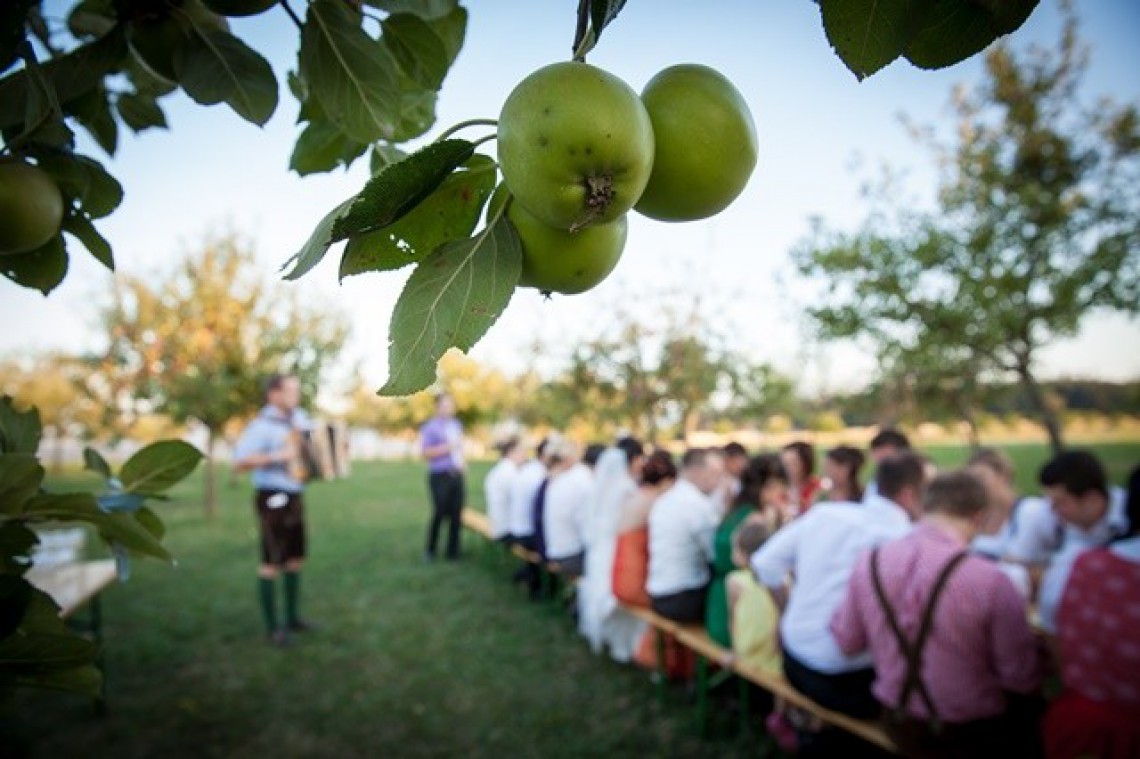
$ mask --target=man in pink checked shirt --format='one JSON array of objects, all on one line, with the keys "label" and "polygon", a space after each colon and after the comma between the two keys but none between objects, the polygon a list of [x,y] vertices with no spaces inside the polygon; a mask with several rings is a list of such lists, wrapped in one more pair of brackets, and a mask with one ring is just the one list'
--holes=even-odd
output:
[{"label": "man in pink checked shirt", "polygon": [[1027,620],[1026,602],[1006,576],[992,562],[968,554],[969,544],[984,519],[988,500],[982,483],[966,471],[940,475],[929,485],[923,500],[923,518],[910,533],[860,557],[849,582],[846,598],[835,613],[829,626],[841,650],[848,655],[870,650],[876,675],[872,691],[887,713],[887,728],[906,757],[976,757],[1035,756],[1039,750],[1036,725],[1019,709],[1010,708],[1021,696],[1035,693],[1042,674],[1041,654]]}]

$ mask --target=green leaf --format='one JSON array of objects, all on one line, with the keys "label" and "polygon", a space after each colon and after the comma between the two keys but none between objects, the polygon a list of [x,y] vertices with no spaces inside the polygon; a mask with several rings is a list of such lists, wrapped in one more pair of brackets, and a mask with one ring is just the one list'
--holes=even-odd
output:
[{"label": "green leaf", "polygon": [[81,242],[93,256],[109,270],[113,272],[115,270],[112,247],[99,233],[89,219],[81,214],[69,214],[63,221],[62,229]]},{"label": "green leaf", "polygon": [[83,453],[84,465],[84,469],[98,474],[105,480],[109,480],[113,478],[113,474],[110,465],[102,455],[96,450],[90,447],[85,447]]},{"label": "green leaf", "polygon": [[17,49],[24,39],[24,26],[28,13],[32,6],[37,4],[37,0],[8,0],[0,5],[0,71],[7,69],[17,58]]},{"label": "green leaf", "polygon": [[428,24],[439,37],[443,43],[447,58],[448,69],[453,64],[464,44],[468,17],[467,11],[461,7],[456,7],[445,15],[429,19]]},{"label": "green leaf", "polygon": [[[127,48],[124,34],[117,28],[110,33],[65,55],[45,63],[42,67],[43,74],[51,84],[60,103],[65,105],[75,98],[93,90],[102,84],[105,77],[120,66],[127,54]],[[24,119],[29,95],[29,71],[24,67],[0,80],[0,128],[5,129],[21,125]]]},{"label": "green leaf", "polygon": [[905,53],[907,59],[920,68],[935,69],[953,65],[981,51],[1001,35],[1010,33],[1020,27],[1038,4],[1038,0],[1011,0],[997,4],[990,0],[941,0],[932,4],[924,23],[907,45]]},{"label": "green leaf", "polygon": [[42,434],[42,427],[39,412],[34,407],[22,412],[18,411],[13,404],[11,396],[0,396],[0,453],[21,453],[36,454]]},{"label": "green leaf", "polygon": [[384,395],[407,395],[426,388],[435,378],[437,361],[451,346],[467,351],[482,337],[507,306],[521,274],[522,258],[521,243],[513,226],[501,215],[495,223],[471,239],[444,245],[419,264],[408,280],[396,304],[391,321],[389,355],[390,378],[379,392]]},{"label": "green leaf", "polygon": [[594,36],[595,44],[601,36],[604,29],[614,21],[626,4],[626,0],[590,0],[590,18]]},{"label": "green leaf", "polygon": [[129,458],[120,471],[120,478],[124,491],[141,495],[160,494],[179,482],[193,472],[203,457],[202,453],[195,447],[185,442],[177,440],[164,440],[145,446]]},{"label": "green leaf", "polygon": [[11,515],[20,515],[27,504],[39,491],[44,475],[44,470],[33,453],[5,453],[0,455],[0,513]]},{"label": "green leaf", "polygon": [[225,102],[241,117],[257,125],[264,125],[275,111],[278,100],[277,81],[268,62],[238,38],[222,30],[198,27],[189,39],[183,55],[176,58],[175,65],[179,83],[190,97],[204,106]]},{"label": "green leaf", "polygon": [[106,91],[100,86],[72,100],[65,110],[79,121],[102,149],[110,155],[114,155],[117,148],[118,130]]},{"label": "green leaf", "polygon": [[449,68],[450,60],[444,42],[428,23],[418,16],[411,14],[391,14],[382,23],[383,39],[403,72],[421,87],[435,91],[440,88]]},{"label": "green leaf", "polygon": [[38,156],[39,166],[49,173],[60,187],[61,191],[66,197],[76,199],[85,213],[91,218],[96,219],[106,217],[118,208],[123,198],[123,189],[119,182],[105,170],[100,163],[86,156],[75,154],[52,153]]},{"label": "green leaf", "polygon": [[442,244],[468,237],[475,228],[481,211],[495,185],[496,165],[489,157],[476,155],[460,170],[445,178],[441,186],[401,219],[385,228],[350,238],[340,265],[340,278],[371,271],[393,270],[420,261]]},{"label": "green leaf", "polygon": [[137,93],[127,93],[120,96],[115,104],[120,116],[128,127],[136,133],[151,128],[169,128],[164,113],[155,98]]},{"label": "green leaf", "polygon": [[73,8],[68,16],[67,23],[68,29],[76,38],[83,39],[97,38],[109,33],[115,24],[115,10],[110,0],[83,0]]},{"label": "green leaf", "polygon": [[861,80],[878,71],[899,57],[921,26],[933,3],[922,0],[820,0],[820,9],[824,28],[830,43],[847,67]]},{"label": "green leaf", "polygon": [[32,597],[32,587],[27,581],[20,577],[12,575],[0,575],[0,640],[4,639],[17,630],[24,616]]},{"label": "green leaf", "polygon": [[365,4],[375,7],[390,13],[411,13],[426,19],[432,19],[440,17],[452,12],[458,7],[458,0],[364,0]]},{"label": "green leaf", "polygon": [[[31,566],[31,555],[39,540],[35,532],[19,521],[10,520],[0,522],[0,573],[18,575],[23,574]],[[0,503],[0,513],[4,512],[3,507]]]},{"label": "green leaf", "polygon": [[335,125],[325,120],[308,124],[296,141],[290,161],[290,169],[302,176],[314,173],[331,171],[339,165],[347,167],[367,149],[367,145],[357,142],[348,137]]},{"label": "green leaf", "polygon": [[62,634],[14,634],[0,640],[0,667],[21,667],[34,666],[38,668],[63,668],[86,664],[94,660],[97,650],[94,643],[78,635],[69,632]]},{"label": "green leaf", "polygon": [[101,672],[93,663],[79,667],[40,669],[14,672],[6,682],[0,679],[0,683],[12,687],[36,688],[75,693],[95,698],[101,695],[103,676]]},{"label": "green leaf", "polygon": [[474,144],[461,140],[446,140],[428,145],[401,162],[391,165],[369,180],[347,211],[332,225],[332,241],[342,240],[350,236],[382,228],[398,220],[438,188],[445,178],[474,154]]},{"label": "green leaf", "polygon": [[133,517],[157,540],[161,540],[165,534],[165,526],[160,517],[152,510],[148,507],[144,506],[134,512]]},{"label": "green leaf", "polygon": [[20,286],[38,290],[46,296],[60,284],[66,275],[68,267],[68,258],[65,244],[62,236],[58,235],[38,249],[25,253],[0,256],[0,273]]},{"label": "green leaf", "polygon": [[407,158],[407,153],[392,145],[388,144],[377,144],[372,147],[370,154],[370,170],[371,174],[376,174],[391,164],[397,163]]},{"label": "green leaf", "polygon": [[302,249],[295,254],[283,264],[282,270],[293,267],[284,277],[287,280],[296,280],[311,270],[323,259],[329,248],[333,244],[332,233],[333,226],[339,217],[348,210],[355,201],[355,197],[345,201],[335,208],[321,220]]},{"label": "green leaf", "polygon": [[367,144],[383,139],[392,140],[399,115],[399,91],[391,73],[382,62],[383,50],[378,41],[367,35],[361,27],[362,16],[344,3],[333,0],[316,0],[310,4],[302,34],[299,61],[299,72],[312,96],[318,100],[325,113],[352,139]]},{"label": "green leaf", "polygon": [[124,512],[108,513],[100,510],[92,493],[47,494],[42,493],[29,500],[23,512],[24,517],[41,521],[84,522],[94,525],[107,542],[115,541],[135,552],[170,561],[171,555],[133,515]]}]

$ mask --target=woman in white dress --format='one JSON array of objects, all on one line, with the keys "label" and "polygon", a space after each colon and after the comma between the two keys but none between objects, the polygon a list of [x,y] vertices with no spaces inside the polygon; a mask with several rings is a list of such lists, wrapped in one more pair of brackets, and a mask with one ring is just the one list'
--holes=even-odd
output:
[{"label": "woman in white dress", "polygon": [[640,470],[644,460],[644,449],[640,442],[631,438],[624,438],[601,455],[595,469],[595,496],[589,527],[585,571],[578,588],[579,632],[588,640],[593,651],[598,654],[607,646],[613,659],[626,663],[632,658],[644,630],[643,623],[620,608],[612,592],[612,576],[619,516],[624,503],[636,494]]}]

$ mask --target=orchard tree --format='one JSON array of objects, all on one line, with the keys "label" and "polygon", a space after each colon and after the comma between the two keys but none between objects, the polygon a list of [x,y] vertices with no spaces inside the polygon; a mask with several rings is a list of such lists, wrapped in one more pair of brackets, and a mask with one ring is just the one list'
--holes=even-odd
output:
[{"label": "orchard tree", "polygon": [[252,414],[263,402],[262,381],[272,372],[296,373],[310,399],[314,399],[323,372],[338,355],[348,333],[342,316],[325,307],[303,306],[295,299],[266,284],[251,250],[232,235],[208,238],[200,251],[186,257],[168,278],[154,283],[137,278],[120,276],[112,303],[102,315],[109,342],[104,361],[122,373],[118,384],[131,387],[134,399],[142,399],[180,423],[195,420],[207,430],[205,506],[211,516],[216,509],[214,446],[230,421]]},{"label": "orchard tree", "polygon": [[94,432],[99,427],[99,412],[92,400],[82,392],[82,363],[73,357],[60,354],[48,354],[22,361],[10,360],[0,363],[0,395],[10,395],[20,408],[38,408],[43,429],[50,434],[52,445],[52,469],[59,472],[63,464],[63,444],[65,440]]},{"label": "orchard tree", "polygon": [[[919,360],[915,370],[933,373],[929,384],[1012,377],[1022,386],[1055,451],[1063,447],[1061,423],[1040,382],[1038,360],[1042,346],[1076,332],[1087,314],[1100,310],[1135,314],[1140,307],[1140,124],[1136,104],[1118,105],[1106,99],[1089,109],[1079,98],[1088,59],[1070,12],[1058,48],[1019,53],[1002,43],[985,55],[985,80],[972,91],[958,90],[952,103],[957,115],[956,142],[943,145],[926,136],[942,166],[936,212],[920,214],[895,206],[871,217],[857,233],[841,233],[820,229],[795,252],[801,273],[828,281],[826,292],[809,311],[826,338],[870,337],[886,355],[905,360],[934,355],[935,361]],[[975,379],[955,377],[958,372],[971,373]]]},{"label": "orchard tree", "polygon": [[[330,211],[286,266],[289,280],[306,275],[337,243],[346,242],[340,262],[341,277],[416,265],[392,313],[386,395],[406,395],[431,385],[438,359],[451,347],[469,351],[507,307],[516,285],[574,294],[602,280],[616,264],[626,240],[625,212],[633,208],[652,218],[689,221],[714,215],[742,191],[755,163],[755,129],[746,103],[727,78],[703,66],[674,66],[658,74],[640,99],[621,79],[583,63],[625,5],[625,0],[580,0],[570,48],[574,62],[547,66],[523,80],[504,104],[499,120],[474,119],[446,130],[429,146],[408,157],[397,146],[425,134],[434,125],[436,95],[463,44],[468,13],[454,0],[310,0],[300,15],[287,0],[232,3],[227,0],[82,0],[71,7],[65,28],[44,22],[41,0],[12,0],[0,17],[0,110],[5,162],[0,168],[0,215],[11,220],[12,239],[0,238],[5,277],[48,294],[67,275],[67,240],[79,242],[110,269],[114,266],[112,249],[93,224],[119,207],[124,188],[97,160],[75,152],[74,129],[85,129],[107,155],[114,156],[121,125],[135,131],[168,126],[161,101],[179,90],[203,106],[224,103],[245,120],[262,126],[272,117],[278,102],[278,82],[265,59],[231,31],[224,14],[287,13],[298,29],[298,64],[288,77],[289,90],[300,102],[301,129],[289,165],[300,174],[330,170],[368,155],[375,175],[358,193]],[[954,0],[931,3],[879,3],[866,0],[818,0],[823,27],[835,51],[858,78],[868,76],[900,57],[924,69],[961,61],[1025,22],[1038,0],[1015,0],[999,4]],[[475,232],[501,169],[506,187],[479,232]],[[549,110],[554,98],[568,107],[540,127],[534,115]],[[466,127],[495,131],[471,141],[453,137]],[[498,162],[475,150],[490,139],[498,139]],[[712,130],[727,137],[732,149],[701,138]],[[570,191],[549,176],[571,176]]]}]

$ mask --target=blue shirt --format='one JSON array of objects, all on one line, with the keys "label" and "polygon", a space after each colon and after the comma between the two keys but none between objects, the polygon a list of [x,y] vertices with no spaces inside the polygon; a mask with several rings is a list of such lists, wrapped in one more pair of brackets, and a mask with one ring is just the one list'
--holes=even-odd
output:
[{"label": "blue shirt", "polygon": [[429,458],[429,472],[449,472],[462,471],[464,464],[461,450],[462,446],[462,424],[456,419],[436,416],[432,418],[421,427],[421,450],[445,444],[452,444],[451,452]]},{"label": "blue shirt", "polygon": [[[307,427],[305,413],[297,409],[290,418],[275,407],[266,405],[243,432],[234,450],[234,460],[240,460],[252,455],[274,454],[288,446],[293,429],[303,430]],[[297,493],[303,491],[303,484],[291,476],[286,463],[282,462],[255,468],[252,473],[252,483],[257,490],[272,490]]]}]

